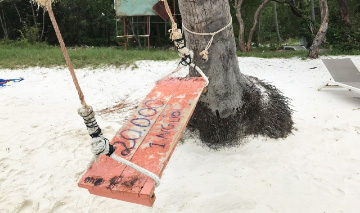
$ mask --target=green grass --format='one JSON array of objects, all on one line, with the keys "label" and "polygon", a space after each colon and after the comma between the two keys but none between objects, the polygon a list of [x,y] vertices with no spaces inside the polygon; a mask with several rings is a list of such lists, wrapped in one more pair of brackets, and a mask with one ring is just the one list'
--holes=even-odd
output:
[{"label": "green grass", "polygon": [[[122,49],[114,48],[97,47],[95,48],[68,48],[69,55],[75,68],[92,67],[94,68],[106,65],[121,66],[125,65],[126,66],[130,65],[139,60],[171,60],[179,58],[175,51],[167,50],[130,50],[126,51]],[[56,46],[51,46],[44,44],[36,44],[32,45],[24,42],[0,42],[0,68],[7,68],[12,69],[38,66],[43,67],[66,66],[65,61],[60,48]]]},{"label": "green grass", "polygon": [[[94,48],[68,48],[69,55],[75,68],[79,68],[90,67],[94,68],[106,65],[112,65],[117,67],[122,66],[128,66],[139,60],[168,60],[179,59],[179,57],[174,50],[157,50],[153,49],[149,51],[145,50],[125,50],[118,48],[96,47]],[[44,43],[30,44],[26,42],[18,41],[0,41],[0,70],[5,68],[12,69],[38,66],[43,67],[66,66],[60,47],[56,46],[51,46]],[[280,52],[266,48],[253,48],[251,52],[245,53],[238,51],[237,54],[241,57],[277,58],[289,58],[298,57],[304,59],[307,57],[308,51],[292,51]],[[329,52],[320,53],[320,55],[360,55],[360,50],[346,52],[333,50]]]},{"label": "green grass", "polygon": [[[306,59],[308,55],[308,51],[286,51],[282,52],[274,50],[272,50],[268,48],[254,48],[249,52],[243,52],[237,51],[237,55],[240,57],[248,57],[269,58],[290,58],[297,57],[299,58]],[[332,51],[324,52],[320,52],[319,55],[322,56],[332,56],[351,55],[360,55],[360,50],[343,51],[337,50],[330,50]]]}]

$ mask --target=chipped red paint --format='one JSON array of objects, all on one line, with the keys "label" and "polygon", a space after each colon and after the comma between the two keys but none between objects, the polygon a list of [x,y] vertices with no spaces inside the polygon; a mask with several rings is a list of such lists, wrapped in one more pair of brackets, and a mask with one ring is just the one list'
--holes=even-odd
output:
[{"label": "chipped red paint", "polygon": [[[193,112],[201,94],[205,86],[205,81],[201,78],[166,78],[158,83],[132,115],[126,124],[120,129],[111,142],[116,148],[116,154],[160,176],[165,168]],[[93,194],[126,201],[140,204],[148,206],[152,206],[155,200],[154,187],[154,181],[150,178],[138,172],[131,168],[121,164],[106,156],[100,156],[98,163],[94,163],[90,169],[85,173],[79,182],[79,186],[87,189]]]}]

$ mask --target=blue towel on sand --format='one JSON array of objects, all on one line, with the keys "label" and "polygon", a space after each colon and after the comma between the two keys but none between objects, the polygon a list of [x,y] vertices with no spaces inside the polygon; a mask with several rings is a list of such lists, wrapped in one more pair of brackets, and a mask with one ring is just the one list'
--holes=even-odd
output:
[{"label": "blue towel on sand", "polygon": [[14,83],[19,82],[25,79],[23,78],[20,78],[16,79],[0,79],[0,88],[2,88],[10,85]]}]

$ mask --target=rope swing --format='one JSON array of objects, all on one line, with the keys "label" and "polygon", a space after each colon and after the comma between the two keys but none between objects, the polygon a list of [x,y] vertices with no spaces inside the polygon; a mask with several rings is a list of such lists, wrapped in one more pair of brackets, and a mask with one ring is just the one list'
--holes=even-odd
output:
[{"label": "rope swing", "polygon": [[104,137],[100,128],[97,123],[95,118],[95,114],[91,106],[86,104],[85,99],[74,70],[59,28],[55,17],[52,8],[52,4],[57,0],[31,0],[35,3],[47,10],[58,39],[60,45],[74,84],[76,88],[82,107],[78,110],[78,114],[82,117],[87,128],[88,132],[92,139],[92,152],[94,155],[89,165],[89,169],[93,162],[96,162],[100,155],[104,154],[119,162],[128,166],[149,177],[153,179],[156,187],[160,185],[160,178],[153,173],[127,160],[116,155],[114,146],[110,144],[108,139]]},{"label": "rope swing", "polygon": [[[153,179],[156,187],[160,185],[160,178],[155,174],[127,160],[116,155],[114,146],[110,144],[110,141],[104,137],[100,128],[96,121],[95,114],[92,107],[86,104],[85,98],[80,86],[71,61],[64,42],[59,28],[52,9],[52,5],[56,0],[31,0],[32,2],[37,3],[39,7],[42,7],[47,10],[56,34],[58,40],[68,68],[79,97],[82,107],[78,110],[78,114],[82,117],[87,128],[87,130],[92,139],[91,146],[92,146],[91,150],[94,155],[89,165],[89,169],[93,163],[96,162],[100,155],[106,155],[120,163],[124,164]],[[186,47],[184,39],[181,30],[177,28],[177,25],[171,13],[171,10],[168,4],[167,0],[162,0],[164,3],[166,11],[170,18],[172,26],[170,33],[170,38],[174,43],[180,57],[182,58],[177,69],[172,73],[176,72],[182,68],[182,66],[189,66],[196,70],[205,80],[205,85],[208,86],[209,82],[208,78],[198,66],[193,63],[194,52],[190,50]],[[211,33],[197,33],[189,30],[183,25],[184,29],[193,34],[204,36],[208,35],[212,36],[205,49],[200,54],[205,61],[207,61],[209,53],[208,51],[211,46],[214,39],[215,35],[219,33],[231,25],[231,20],[228,25],[218,31]]]}]

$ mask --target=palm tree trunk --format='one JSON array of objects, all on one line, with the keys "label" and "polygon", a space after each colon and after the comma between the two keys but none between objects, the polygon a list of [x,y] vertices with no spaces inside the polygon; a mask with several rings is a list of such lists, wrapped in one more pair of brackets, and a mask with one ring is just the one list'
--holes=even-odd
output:
[{"label": "palm tree trunk", "polygon": [[[190,125],[199,130],[201,139],[211,147],[215,148],[222,145],[232,145],[239,142],[238,139],[246,135],[259,134],[275,138],[284,137],[291,132],[292,127],[291,112],[287,105],[286,99],[273,87],[264,83],[253,77],[246,76],[240,72],[237,55],[234,35],[232,27],[228,27],[215,36],[212,45],[209,50],[209,61],[202,60],[199,54],[208,43],[210,36],[203,36],[192,34],[185,30],[185,36],[188,48],[195,52],[193,62],[202,69],[209,78],[210,82],[207,88],[207,92],[203,94],[197,106],[191,121]],[[204,1],[182,0],[179,4],[183,22],[186,28],[194,32],[204,33],[215,32],[227,25],[231,19],[229,0],[208,0]],[[190,76],[199,76],[196,72],[190,69]],[[267,99],[265,108],[261,99]]]}]

